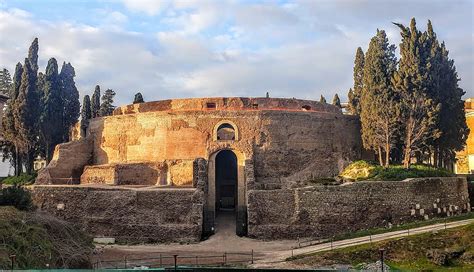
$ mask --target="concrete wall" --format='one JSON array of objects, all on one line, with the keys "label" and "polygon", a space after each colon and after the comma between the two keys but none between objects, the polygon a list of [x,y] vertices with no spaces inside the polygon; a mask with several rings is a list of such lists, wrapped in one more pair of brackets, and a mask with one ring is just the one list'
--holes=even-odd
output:
[{"label": "concrete wall", "polygon": [[33,200],[40,210],[48,212],[68,221],[76,224],[89,233],[97,237],[115,237],[118,241],[141,242],[191,242],[200,240],[202,231],[204,197],[201,188],[187,188],[171,189],[167,188],[153,189],[136,189],[113,187],[93,187],[62,185],[51,185],[45,186],[37,185],[32,188]]},{"label": "concrete wall", "polygon": [[435,217],[449,216],[470,210],[467,183],[464,178],[426,178],[409,181],[382,181],[358,182],[350,185],[336,186],[319,186],[293,189],[271,190],[250,190],[248,194],[248,234],[252,237],[268,239],[306,237],[324,237],[347,232],[376,227],[385,227],[389,225]]}]

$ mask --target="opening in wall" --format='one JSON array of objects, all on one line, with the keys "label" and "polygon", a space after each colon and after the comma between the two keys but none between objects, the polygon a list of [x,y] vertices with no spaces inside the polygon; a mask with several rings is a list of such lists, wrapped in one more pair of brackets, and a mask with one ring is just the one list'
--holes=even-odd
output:
[{"label": "opening in wall", "polygon": [[227,123],[224,123],[219,126],[217,130],[217,140],[235,140],[235,130],[233,126]]},{"label": "opening in wall", "polygon": [[216,103],[206,103],[206,108],[208,109],[215,110],[216,108]]},{"label": "opening in wall", "polygon": [[311,110],[311,106],[307,105],[303,105],[302,108],[303,111],[307,111]]}]

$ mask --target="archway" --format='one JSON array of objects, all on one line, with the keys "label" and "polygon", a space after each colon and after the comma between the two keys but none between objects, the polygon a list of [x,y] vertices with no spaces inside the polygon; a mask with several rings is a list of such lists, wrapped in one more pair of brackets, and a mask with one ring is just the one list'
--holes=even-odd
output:
[{"label": "archway", "polygon": [[[237,150],[226,148],[214,152],[209,155],[208,164],[208,188],[205,212],[203,226],[203,231],[206,236],[216,232],[216,218],[220,212],[221,216],[227,213],[227,218],[235,225],[235,233],[240,236],[247,234],[247,214],[246,195],[245,176],[244,172],[245,166],[245,155]],[[228,213],[233,210],[231,217]]]},{"label": "archway", "polygon": [[235,211],[237,205],[237,193],[238,175],[237,156],[230,150],[221,150],[217,155],[215,161],[215,184],[216,201],[215,205],[217,214],[222,211],[231,212]]}]

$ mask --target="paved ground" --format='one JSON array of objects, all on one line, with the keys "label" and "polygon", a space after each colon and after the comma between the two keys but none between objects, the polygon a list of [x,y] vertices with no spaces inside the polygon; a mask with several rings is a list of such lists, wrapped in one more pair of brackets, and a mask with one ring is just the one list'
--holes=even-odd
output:
[{"label": "paved ground", "polygon": [[[416,234],[451,228],[474,223],[474,219],[465,220],[443,224],[437,224],[413,229],[408,233],[406,231],[395,231],[382,234],[338,241],[331,243],[325,243],[297,249],[293,249],[297,245],[297,241],[291,240],[263,241],[252,239],[245,237],[239,237],[235,235],[235,214],[228,213],[226,214],[221,214],[217,217],[216,228],[216,233],[207,240],[201,242],[196,244],[172,244],[121,246],[115,245],[105,247],[102,254],[102,259],[122,259],[126,256],[132,257],[140,256],[144,258],[158,256],[160,252],[169,254],[190,255],[210,255],[221,256],[225,252],[237,252],[250,253],[253,249],[254,253],[255,263],[251,266],[255,267],[292,268],[294,264],[283,261],[287,258],[294,255],[305,254],[339,248],[384,240]],[[244,255],[237,257],[233,257],[242,260],[249,260],[249,255]],[[216,263],[223,262],[221,257],[216,257]]]}]

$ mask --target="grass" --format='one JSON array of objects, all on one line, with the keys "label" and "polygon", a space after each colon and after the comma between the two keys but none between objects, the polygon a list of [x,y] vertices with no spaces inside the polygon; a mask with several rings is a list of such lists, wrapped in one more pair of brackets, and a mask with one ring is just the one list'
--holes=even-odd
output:
[{"label": "grass", "polygon": [[364,161],[356,161],[346,167],[340,176],[344,178],[357,181],[364,180],[398,181],[410,178],[437,177],[450,177],[455,176],[453,173],[445,169],[435,168],[428,165],[424,165],[420,164],[412,165],[409,169],[405,169],[402,165],[391,165],[387,167],[383,167],[372,162]]},{"label": "grass", "polygon": [[36,179],[37,175],[36,173],[30,175],[28,174],[23,173],[18,176],[11,176],[4,178],[1,182],[2,184],[13,185],[29,185],[33,183],[34,183],[35,179]]},{"label": "grass", "polygon": [[451,217],[434,219],[419,221],[393,226],[390,228],[376,228],[351,232],[340,235],[334,236],[333,241],[349,239],[379,234],[396,231],[412,229],[429,225],[447,222],[451,222],[469,219],[474,219],[474,212],[469,212],[471,213],[467,213],[460,215]]},{"label": "grass", "polygon": [[[474,268],[474,224],[441,231],[421,234],[374,243],[366,244],[307,255],[298,256],[291,261],[298,265],[309,265],[314,267],[321,266],[328,266],[338,264],[349,264],[355,267],[362,268],[364,263],[372,263],[377,261],[380,257],[379,249],[384,248],[386,253],[385,256],[386,263],[390,265],[393,269],[414,271],[427,270],[459,270],[472,271]],[[434,251],[444,253],[452,253],[447,262],[443,265],[436,264],[429,258],[427,253]]]}]

